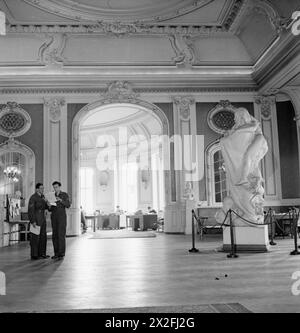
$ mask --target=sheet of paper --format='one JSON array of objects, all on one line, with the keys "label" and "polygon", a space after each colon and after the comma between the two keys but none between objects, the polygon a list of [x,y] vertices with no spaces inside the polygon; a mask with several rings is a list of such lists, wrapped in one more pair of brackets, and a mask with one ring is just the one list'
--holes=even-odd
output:
[{"label": "sheet of paper", "polygon": [[31,223],[30,226],[30,232],[36,235],[39,235],[40,233],[40,226],[38,226],[34,227]]},{"label": "sheet of paper", "polygon": [[56,206],[56,200],[57,200],[55,196],[55,192],[50,192],[45,194],[45,199],[49,201],[49,202],[52,206]]}]

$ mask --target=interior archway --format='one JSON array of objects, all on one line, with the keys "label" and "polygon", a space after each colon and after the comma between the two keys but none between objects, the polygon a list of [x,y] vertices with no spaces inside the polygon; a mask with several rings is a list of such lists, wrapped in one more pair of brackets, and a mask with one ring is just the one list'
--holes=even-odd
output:
[{"label": "interior archway", "polygon": [[[168,164],[169,149],[167,145],[163,145],[163,137],[169,134],[167,118],[163,112],[153,104],[138,100],[134,103],[120,102],[110,103],[99,101],[88,105],[81,109],[75,118],[73,124],[73,201],[76,212],[72,223],[78,234],[80,230],[79,208],[84,205],[89,214],[99,212],[106,214],[113,213],[118,205],[125,214],[130,214],[140,211],[146,212],[149,206],[156,211],[160,217],[164,217],[164,210],[170,200],[169,195],[169,173],[164,163]],[[124,145],[127,149],[126,154],[127,162],[122,165]],[[116,165],[126,169],[116,171]],[[104,162],[109,156],[109,164]],[[86,182],[93,176],[93,181]],[[128,175],[124,178],[124,172]],[[112,145],[110,141],[115,141]]]}]

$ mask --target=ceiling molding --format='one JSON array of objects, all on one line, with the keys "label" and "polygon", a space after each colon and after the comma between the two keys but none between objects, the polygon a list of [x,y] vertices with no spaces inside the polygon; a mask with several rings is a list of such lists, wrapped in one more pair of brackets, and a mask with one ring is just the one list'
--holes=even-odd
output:
[{"label": "ceiling molding", "polygon": [[[131,34],[173,34],[196,35],[205,35],[219,33],[224,33],[228,32],[243,5],[246,0],[231,0],[231,4],[228,10],[221,13],[221,18],[219,24],[202,24],[197,25],[193,24],[180,24],[163,22],[168,18],[162,17],[158,20],[135,20],[131,22],[124,20],[120,17],[112,20],[101,20],[94,12],[95,18],[84,23],[77,17],[74,23],[52,24],[37,24],[29,23],[25,24],[14,22],[10,19],[10,23],[7,26],[7,33],[73,33],[96,33],[120,36]],[[182,16],[186,11],[191,12],[213,2],[212,0],[200,0],[191,2],[191,5],[178,11],[172,9],[173,13],[177,13],[176,15]],[[22,0],[39,8],[43,7],[42,5],[50,1],[46,0]],[[56,6],[62,6],[57,4],[52,8],[56,15],[60,13],[55,11]],[[67,13],[70,13],[70,8]]]},{"label": "ceiling molding", "polygon": [[[251,92],[255,92],[259,89],[256,87],[201,87],[197,88],[193,87],[188,88],[184,87],[172,88],[167,87],[155,88],[150,88],[136,88],[135,91],[140,94],[145,93],[151,93],[155,94],[164,93],[184,93],[182,94],[191,93],[230,93],[235,92],[240,93]],[[19,94],[36,95],[59,94],[95,94],[100,95],[104,93],[106,89],[96,88],[27,88],[0,88],[0,94],[3,95]]]},{"label": "ceiling molding", "polygon": [[202,35],[219,34],[229,34],[227,30],[221,26],[203,26],[171,25],[173,26],[165,25],[159,26],[131,23],[133,24],[127,24],[119,22],[107,23],[100,22],[96,24],[87,24],[57,25],[47,25],[33,24],[29,25],[13,24],[8,24],[6,28],[7,34],[24,33],[28,34],[35,33],[59,33],[82,34],[92,34],[90,33],[108,35],[117,37],[121,37],[127,35],[165,35],[172,34],[195,35],[204,36]]}]

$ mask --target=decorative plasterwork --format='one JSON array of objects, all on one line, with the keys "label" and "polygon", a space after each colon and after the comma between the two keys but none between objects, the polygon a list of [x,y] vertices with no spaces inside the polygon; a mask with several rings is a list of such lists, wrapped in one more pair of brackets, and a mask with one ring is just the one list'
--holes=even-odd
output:
[{"label": "decorative plasterwork", "polygon": [[194,11],[214,1],[212,0],[199,0],[193,1],[189,0],[173,1],[173,3],[163,1],[153,4],[137,1],[135,7],[131,8],[133,6],[111,6],[100,1],[98,1],[98,5],[80,3],[79,1],[67,0],[62,0],[58,1],[52,0],[22,0],[41,9],[50,13],[78,21],[96,21],[100,18],[106,20],[113,20],[117,17],[122,17],[122,21],[133,22],[131,21],[150,22],[159,22],[175,18]]},{"label": "decorative plasterwork", "polygon": [[137,34],[146,35],[162,35],[177,34],[199,36],[206,36],[212,34],[228,34],[227,30],[221,26],[192,26],[174,25],[170,26],[164,25],[160,26],[134,23],[129,24],[118,21],[112,22],[101,22],[93,24],[54,25],[7,25],[7,33],[59,33],[82,34],[88,34],[93,33],[97,34],[112,35],[119,37],[127,35]]},{"label": "decorative plasterwork", "polygon": [[238,28],[241,22],[251,15],[255,14],[259,14],[264,15],[271,25],[278,36],[285,30],[288,29],[289,25],[291,21],[291,18],[282,18],[268,0],[247,0],[240,8],[240,13],[229,30],[239,34]]},{"label": "decorative plasterwork", "polygon": [[65,99],[61,97],[57,97],[59,98],[44,99],[45,106],[48,108],[50,120],[54,122],[58,122],[60,120],[61,116],[61,107],[65,105]]},{"label": "decorative plasterwork", "polygon": [[26,133],[30,129],[31,125],[31,119],[29,115],[20,105],[15,102],[9,102],[0,110],[0,134],[6,137],[12,138],[20,136]]},{"label": "decorative plasterwork", "polygon": [[195,103],[195,98],[191,96],[173,96],[172,99],[175,105],[178,107],[180,119],[184,121],[189,121],[190,119],[190,106]]},{"label": "decorative plasterwork", "polygon": [[207,116],[207,122],[210,128],[217,133],[222,134],[231,129],[234,124],[234,116],[236,108],[227,100],[221,100],[214,108],[210,110]]},{"label": "decorative plasterwork", "polygon": [[133,89],[132,84],[126,81],[115,81],[108,84],[106,92],[102,96],[104,100],[107,100],[113,102],[120,102],[136,100],[138,96],[138,94],[133,91]]},{"label": "decorative plasterwork", "polygon": [[47,33],[45,42],[43,43],[39,49],[38,54],[38,60],[42,63],[47,65],[59,64],[63,64],[64,60],[63,52],[66,44],[67,36],[65,33],[60,33],[58,34],[48,34]]},{"label": "decorative plasterwork", "polygon": [[[89,19],[86,24],[81,23],[73,24],[57,24],[53,25],[33,24],[22,25],[20,24],[7,24],[7,31],[9,33],[92,33],[96,33],[113,35],[118,37],[131,34],[165,34],[163,35],[175,34],[199,36],[212,34],[227,33],[239,12],[245,0],[234,0],[233,4],[227,16],[222,24],[218,25],[186,25],[174,24],[170,25],[162,23],[167,19],[177,16],[181,16],[189,12],[198,9],[213,0],[198,0],[191,3],[190,8],[180,9],[179,11],[172,8],[172,15],[168,17],[162,15],[154,17],[150,20],[135,20],[127,21],[119,15],[112,19],[105,19],[93,12],[94,19]],[[48,0],[24,0],[33,5],[40,6]],[[76,15],[74,18],[78,21],[83,21],[83,18]],[[70,15],[72,9],[68,8],[65,14]],[[56,15],[60,15],[60,12],[53,9]]]},{"label": "decorative plasterwork", "polygon": [[262,118],[266,120],[270,119],[271,117],[272,105],[274,105],[276,101],[275,100],[275,96],[258,96],[256,97],[255,98],[255,103],[259,105]]},{"label": "decorative plasterwork", "polygon": [[193,65],[196,59],[195,53],[194,43],[193,39],[189,36],[184,36],[177,34],[170,34],[169,37],[170,42],[173,49],[176,55],[173,59],[173,60],[177,66],[184,65],[186,66]]}]

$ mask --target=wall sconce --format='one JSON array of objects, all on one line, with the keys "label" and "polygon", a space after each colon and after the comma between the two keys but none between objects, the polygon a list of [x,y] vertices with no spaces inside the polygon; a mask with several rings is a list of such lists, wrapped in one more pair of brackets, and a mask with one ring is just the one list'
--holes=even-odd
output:
[{"label": "wall sconce", "polygon": [[142,170],[141,173],[141,181],[144,186],[145,189],[147,189],[150,179],[150,174],[149,170]]},{"label": "wall sconce", "polygon": [[103,190],[101,191],[105,191],[107,189],[109,181],[109,175],[108,171],[101,171],[99,179],[100,187]]}]

